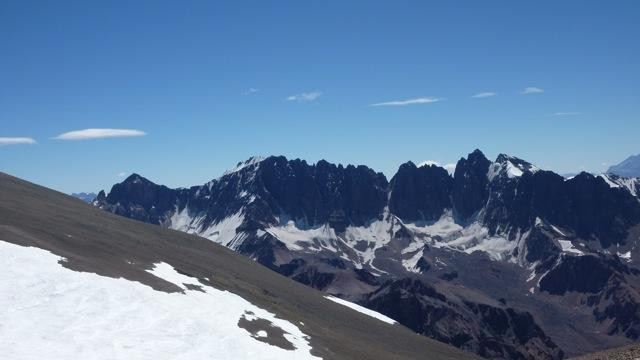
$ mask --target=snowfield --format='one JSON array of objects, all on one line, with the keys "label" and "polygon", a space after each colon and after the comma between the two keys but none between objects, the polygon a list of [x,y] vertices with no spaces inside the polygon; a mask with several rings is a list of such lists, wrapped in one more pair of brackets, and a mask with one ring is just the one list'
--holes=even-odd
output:
[{"label": "snowfield", "polygon": [[[159,263],[149,272],[182,288],[184,293],[168,293],[157,291],[140,283],[69,270],[58,263],[62,258],[39,248],[20,246],[0,241],[0,309],[0,353],[4,359],[259,359],[319,359],[310,354],[308,338],[298,327],[252,304],[235,294],[203,285],[196,279],[180,274],[169,264]],[[296,350],[287,350],[259,341],[267,335],[267,331],[260,330],[253,334],[237,325],[242,317],[252,319],[263,319],[283,330],[285,338]],[[186,284],[198,285],[204,291],[188,290]]]}]

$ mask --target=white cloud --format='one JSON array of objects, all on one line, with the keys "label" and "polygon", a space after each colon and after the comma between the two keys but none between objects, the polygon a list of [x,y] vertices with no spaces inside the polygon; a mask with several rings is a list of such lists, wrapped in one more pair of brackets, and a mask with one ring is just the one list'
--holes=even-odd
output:
[{"label": "white cloud", "polygon": [[254,88],[250,88],[246,91],[245,91],[244,95],[249,95],[260,91],[260,89]]},{"label": "white cloud", "polygon": [[536,87],[525,87],[521,92],[521,94],[532,94],[543,93],[544,91],[543,89]]},{"label": "white cloud", "polygon": [[417,104],[426,104],[438,102],[442,100],[441,98],[429,97],[419,97],[421,98],[416,98],[404,100],[384,102],[371,104],[370,106],[401,106]]},{"label": "white cloud", "polygon": [[474,98],[481,98],[492,97],[497,95],[497,93],[493,92],[482,92],[471,96]]},{"label": "white cloud", "polygon": [[432,160],[427,160],[418,164],[417,167],[428,166],[430,165],[441,166],[440,162]]},{"label": "white cloud", "polygon": [[98,129],[94,128],[92,129],[86,129],[67,132],[59,135],[55,137],[55,139],[64,140],[83,140],[100,138],[121,137],[129,137],[144,136],[147,134],[144,132],[139,130],[127,129]]},{"label": "white cloud", "polygon": [[440,162],[432,160],[427,160],[418,164],[417,167],[420,167],[429,165],[433,165],[437,166],[442,167],[451,175],[455,172],[456,164],[454,163],[450,163],[443,165]]},{"label": "white cloud", "polygon": [[578,115],[581,113],[577,112],[557,112],[551,115],[554,116],[569,116]]},{"label": "white cloud", "polygon": [[121,172],[117,174],[117,177],[121,178],[125,176],[127,173],[128,172]]},{"label": "white cloud", "polygon": [[320,97],[323,93],[320,91],[315,91],[311,92],[304,92],[302,93],[289,96],[285,99],[288,101],[293,101],[302,102],[313,101]]},{"label": "white cloud", "polygon": [[457,164],[453,163],[448,163],[443,166],[448,172],[448,173],[452,175],[456,172],[455,171]]},{"label": "white cloud", "polygon": [[36,142],[33,138],[27,137],[0,137],[0,146],[14,145],[25,144],[35,144]]}]

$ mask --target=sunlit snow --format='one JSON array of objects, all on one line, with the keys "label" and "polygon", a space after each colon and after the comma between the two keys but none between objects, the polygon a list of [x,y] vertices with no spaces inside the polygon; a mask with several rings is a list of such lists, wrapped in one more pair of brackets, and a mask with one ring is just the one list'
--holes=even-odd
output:
[{"label": "sunlit snow", "polygon": [[584,253],[575,247],[570,240],[558,240],[563,252],[567,252],[574,253],[579,255],[583,255]]},{"label": "sunlit snow", "polygon": [[[0,352],[5,359],[259,359],[311,359],[309,341],[298,327],[250,303],[239,296],[199,284],[198,280],[178,273],[169,264],[161,263],[149,272],[181,287],[185,293],[168,293],[157,291],[140,283],[69,270],[58,263],[62,259],[42,249],[20,246],[0,241],[0,263],[3,270],[0,274]],[[238,320],[248,311],[286,331],[285,338],[295,346],[296,350],[285,350],[255,339],[247,330],[238,327]],[[183,283],[200,285],[204,292],[187,290]],[[258,332],[257,337],[265,335]]]},{"label": "sunlit snow", "polygon": [[369,309],[348,301],[336,297],[330,296],[325,296],[325,298],[340,304],[348,307],[354,310],[390,324],[394,324],[397,322],[390,318],[375,311]]}]

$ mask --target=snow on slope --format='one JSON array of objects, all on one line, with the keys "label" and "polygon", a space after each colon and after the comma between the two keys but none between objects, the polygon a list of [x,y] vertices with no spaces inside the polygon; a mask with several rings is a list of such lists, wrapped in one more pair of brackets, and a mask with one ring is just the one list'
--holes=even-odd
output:
[{"label": "snow on slope", "polygon": [[204,214],[196,216],[190,213],[188,206],[179,211],[174,211],[168,222],[167,227],[171,229],[198,235],[230,248],[234,249],[241,244],[244,239],[245,235],[236,233],[236,229],[244,222],[244,216],[241,209],[238,213],[234,214],[215,223],[206,228],[203,228],[203,223],[206,217]]},{"label": "snow on slope", "polygon": [[584,253],[575,247],[570,240],[558,240],[563,252],[574,253],[578,255],[584,255]]},{"label": "snow on slope", "polygon": [[640,188],[640,178],[634,178],[620,177],[615,175],[607,174],[601,174],[597,176],[602,178],[611,188],[619,188],[621,187],[628,190],[632,195],[637,197],[640,196],[638,192]]},{"label": "snow on slope", "polygon": [[[376,250],[389,243],[394,232],[399,230],[400,222],[385,209],[382,218],[371,222],[365,226],[348,226],[344,233],[338,234],[327,224],[313,227],[301,226],[292,220],[286,219],[279,220],[284,225],[269,227],[266,231],[282,242],[291,250],[304,250],[315,252],[326,250],[339,254],[344,244],[357,255],[357,259],[346,259],[353,260],[356,267],[361,268],[363,264],[371,264],[375,257]],[[366,246],[358,247],[357,243],[366,243]]]},{"label": "snow on slope", "polygon": [[[447,212],[435,223],[427,225],[408,223],[403,224],[415,234],[419,236],[414,241],[418,241],[422,244],[427,244],[435,248],[446,248],[470,254],[479,251],[486,253],[493,260],[503,260],[508,258],[517,245],[518,241],[511,241],[501,236],[491,236],[488,229],[477,222],[473,223],[466,227],[463,227],[456,223],[450,212]],[[409,245],[415,247],[418,245]]]},{"label": "snow on slope", "polygon": [[[169,264],[161,263],[149,272],[181,287],[185,293],[168,293],[157,291],[141,283],[104,277],[91,273],[76,272],[62,267],[58,262],[63,259],[42,249],[20,246],[0,241],[0,306],[0,354],[7,359],[253,359],[313,359],[307,338],[296,326],[248,302],[235,294],[202,285],[195,279],[178,273]],[[287,333],[284,337],[297,349],[288,351],[255,339],[265,335],[264,331],[253,335],[238,326],[239,319],[247,315],[267,320]],[[205,292],[187,290],[183,283],[199,285]]]},{"label": "snow on slope", "polygon": [[394,324],[397,322],[390,318],[375,311],[369,309],[348,301],[336,297],[330,296],[324,296],[328,299],[337,303],[348,307],[354,310],[390,324]]},{"label": "snow on slope", "polygon": [[264,160],[265,160],[265,158],[261,156],[254,156],[243,162],[239,162],[236,166],[224,172],[223,175],[224,176],[237,172],[247,167],[249,167],[257,164]]}]

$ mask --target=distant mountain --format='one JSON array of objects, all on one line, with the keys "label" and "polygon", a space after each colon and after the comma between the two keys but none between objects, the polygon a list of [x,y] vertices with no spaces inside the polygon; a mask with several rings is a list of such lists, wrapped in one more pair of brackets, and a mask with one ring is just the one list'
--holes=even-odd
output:
[{"label": "distant mountain", "polygon": [[473,355],[417,334],[378,313],[326,295],[271,271],[261,265],[206,239],[141,223],[105,212],[56,192],[0,173],[0,301],[3,325],[0,329],[0,347],[3,359],[211,359],[418,359],[426,357],[437,360],[475,359]]},{"label": "distant mountain", "polygon": [[93,193],[79,192],[81,193],[72,193],[71,196],[75,197],[88,203],[90,203],[96,198],[97,194]]},{"label": "distant mountain", "polygon": [[501,154],[492,162],[478,149],[457,162],[453,175],[435,164],[417,166],[410,161],[402,165],[391,179],[365,166],[335,165],[322,160],[315,164],[275,156],[249,159],[211,182],[189,188],[171,189],[134,174],[112,188],[108,194],[101,192],[94,202],[96,206],[123,216],[198,235],[231,248],[296,281],[373,309],[419,333],[493,359],[556,359],[626,344],[640,339],[640,248],[640,202],[626,178],[581,173],[568,179],[513,156]]},{"label": "distant mountain", "polygon": [[610,167],[607,172],[613,174],[624,177],[640,177],[640,153],[639,155],[631,156],[619,164]]}]

